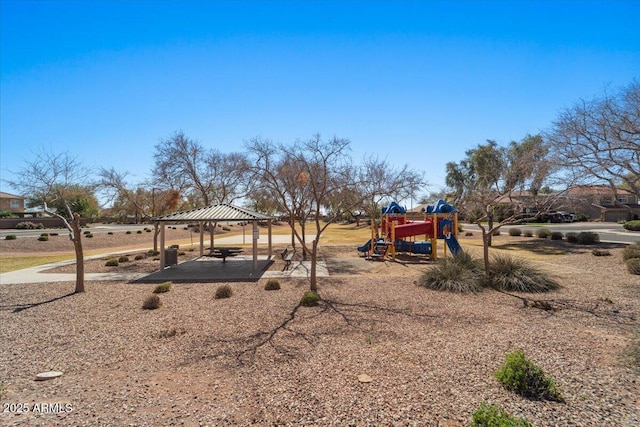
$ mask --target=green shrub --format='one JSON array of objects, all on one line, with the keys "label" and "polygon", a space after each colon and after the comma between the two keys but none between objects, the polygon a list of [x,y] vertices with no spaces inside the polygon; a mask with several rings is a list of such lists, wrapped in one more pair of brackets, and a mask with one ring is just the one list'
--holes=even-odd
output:
[{"label": "green shrub", "polygon": [[43,229],[45,228],[43,224],[41,223],[34,223],[30,221],[26,221],[16,224],[15,228],[18,229]]},{"label": "green shrub", "polygon": [[5,238],[5,240],[16,240],[17,238],[17,236],[12,234],[11,235],[7,235]]},{"label": "green shrub", "polygon": [[232,289],[230,285],[221,285],[216,289],[215,296],[216,299],[229,298],[231,297],[233,293]]},{"label": "green shrub", "polygon": [[49,235],[49,233],[41,233],[40,236],[43,236],[48,237]]},{"label": "green shrub", "polygon": [[557,388],[553,380],[545,375],[542,369],[527,358],[522,350],[518,350],[506,355],[506,361],[502,367],[495,374],[496,378],[509,390],[531,399],[542,399],[563,402],[564,400],[560,392]]},{"label": "green shrub", "polygon": [[539,238],[543,238],[545,239],[550,237],[551,233],[551,231],[547,228],[543,228],[545,227],[538,229],[536,232],[536,236]]},{"label": "green shrub", "polygon": [[593,232],[580,232],[577,236],[577,243],[579,244],[586,245],[590,245],[599,243],[600,239],[598,234]]},{"label": "green shrub", "polygon": [[316,306],[319,304],[320,297],[319,296],[316,292],[312,291],[306,291],[303,295],[301,299],[300,304],[303,306],[309,307]]},{"label": "green shrub", "polygon": [[136,234],[137,233],[138,234],[142,234],[142,230],[137,230]]},{"label": "green shrub", "polygon": [[125,263],[130,261],[129,257],[125,255],[118,257],[118,262],[121,263]]},{"label": "green shrub", "polygon": [[576,221],[581,222],[585,222],[589,220],[589,216],[584,213],[577,213],[576,216]]},{"label": "green shrub", "polygon": [[106,234],[111,235],[115,234],[111,231],[110,231]]},{"label": "green shrub", "polygon": [[465,236],[468,237],[469,237],[473,236],[473,232],[467,231],[466,233],[465,231]]},{"label": "green shrub", "polygon": [[551,240],[562,240],[563,238],[563,233],[558,231],[553,231],[551,234]]},{"label": "green shrub", "polygon": [[153,231],[152,230],[148,228],[147,229],[146,227],[145,232],[149,233]]},{"label": "green shrub", "polygon": [[533,427],[531,423],[524,418],[519,418],[511,416],[504,410],[497,406],[488,404],[483,402],[473,414],[471,427]]},{"label": "green shrub", "polygon": [[577,243],[578,241],[578,234],[574,232],[567,232],[565,236],[567,242],[572,243]]},{"label": "green shrub", "polygon": [[623,227],[628,230],[633,231],[640,231],[640,220],[632,220],[634,221],[629,221],[625,223],[624,223]]},{"label": "green shrub", "polygon": [[623,260],[628,260],[634,258],[640,258],[640,247],[639,243],[634,245],[628,245],[623,251]]},{"label": "green shrub", "polygon": [[84,235],[91,234],[91,231],[86,230],[84,231],[83,232]]},{"label": "green shrub", "polygon": [[128,235],[132,234],[130,230],[127,230],[125,234],[129,234]]},{"label": "green shrub", "polygon": [[37,240],[40,241],[48,241],[49,239],[48,235],[44,236],[39,236]]},{"label": "green shrub", "polygon": [[119,264],[118,260],[114,258],[107,259],[105,266],[111,267],[115,267],[119,265]]},{"label": "green shrub", "polygon": [[159,251],[149,250],[147,253],[148,256],[156,256],[160,254],[160,252]]},{"label": "green shrub", "polygon": [[154,294],[148,296],[143,303],[142,308],[146,310],[154,310],[159,308],[162,304],[158,295]]},{"label": "green shrub", "polygon": [[492,235],[493,236],[500,236],[501,232],[500,233],[500,229],[494,229],[494,231],[493,229],[491,233]]},{"label": "green shrub", "polygon": [[269,278],[267,282],[265,285],[265,290],[277,290],[281,289],[280,283],[278,279],[272,278],[270,280]]},{"label": "green shrub", "polygon": [[224,226],[223,228],[222,226],[222,230],[225,231],[231,231],[229,227]]},{"label": "green shrub", "polygon": [[526,292],[534,293],[545,292],[559,288],[559,284],[550,278],[544,273],[533,266],[526,260],[505,255],[498,254],[493,257],[489,270],[489,276],[486,278],[488,286],[501,290],[507,291]]},{"label": "green shrub", "polygon": [[468,253],[463,253],[459,256],[454,258],[448,257],[440,260],[431,269],[427,271],[418,279],[418,285],[430,289],[458,293],[474,293],[482,290],[479,271],[481,270],[479,261],[474,259]]},{"label": "green shrub", "polygon": [[510,228],[508,232],[510,236],[515,236],[513,237],[521,236],[522,234],[522,230],[519,228]]},{"label": "green shrub", "polygon": [[640,258],[633,258],[626,260],[627,270],[628,268],[629,273],[636,275],[640,275]]},{"label": "green shrub", "polygon": [[93,238],[94,236],[93,234],[89,233],[84,236],[87,238]]},{"label": "green shrub", "polygon": [[48,235],[53,236],[57,236],[60,234],[56,232],[53,232]]},{"label": "green shrub", "polygon": [[159,284],[154,288],[153,293],[156,294],[169,292],[170,288],[171,290],[172,283],[171,281],[167,281]]},{"label": "green shrub", "polygon": [[533,232],[530,230],[525,230],[524,233],[524,237],[533,237]]},{"label": "green shrub", "polygon": [[134,260],[141,260],[145,258],[145,256],[141,254],[137,254],[134,258]]}]

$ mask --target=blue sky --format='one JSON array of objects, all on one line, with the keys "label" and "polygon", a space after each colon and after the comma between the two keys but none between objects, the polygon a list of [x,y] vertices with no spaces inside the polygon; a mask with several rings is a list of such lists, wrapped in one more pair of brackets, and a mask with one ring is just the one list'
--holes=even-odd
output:
[{"label": "blue sky", "polygon": [[[406,165],[423,172],[431,185],[425,192],[436,191],[444,185],[445,163],[462,159],[466,150],[490,138],[504,144],[547,129],[563,108],[627,84],[640,75],[640,1],[278,1],[149,1],[127,0],[99,1],[0,1],[0,179],[7,180],[37,149],[59,152],[69,151],[89,167],[111,167],[131,173],[133,181],[147,179],[152,168],[155,143],[181,129],[191,138],[224,152],[243,151],[243,142],[257,135],[284,143],[315,134],[350,138],[355,159],[374,152],[396,166]],[[1,182],[2,191],[17,192]]]}]

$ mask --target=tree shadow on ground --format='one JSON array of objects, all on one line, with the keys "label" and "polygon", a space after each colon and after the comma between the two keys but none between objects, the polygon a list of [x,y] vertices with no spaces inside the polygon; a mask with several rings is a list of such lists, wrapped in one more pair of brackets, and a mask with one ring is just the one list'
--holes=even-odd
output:
[{"label": "tree shadow on ground", "polygon": [[566,241],[532,238],[531,240],[527,240],[496,245],[491,248],[512,251],[526,251],[537,254],[546,255],[555,255],[578,254],[592,251],[594,249],[615,249],[624,247],[627,245],[616,243],[600,243],[592,245],[582,245],[566,242]]},{"label": "tree shadow on ground", "polygon": [[50,303],[72,296],[76,294],[75,291],[67,294],[49,299],[44,301],[32,303],[21,304],[17,304],[5,306],[0,306],[0,309],[5,310],[9,310],[14,313],[18,313],[25,310],[33,308]]}]

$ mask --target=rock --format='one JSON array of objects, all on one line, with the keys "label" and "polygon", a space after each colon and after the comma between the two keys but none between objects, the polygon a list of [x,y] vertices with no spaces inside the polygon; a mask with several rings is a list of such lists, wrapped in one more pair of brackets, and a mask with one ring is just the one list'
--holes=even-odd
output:
[{"label": "rock", "polygon": [[48,371],[46,372],[42,372],[37,374],[35,380],[38,381],[42,381],[51,379],[59,377],[63,375],[63,372],[57,371]]},{"label": "rock", "polygon": [[372,382],[372,378],[369,375],[365,374],[361,374],[359,375],[358,376],[358,380],[362,383],[368,383]]}]

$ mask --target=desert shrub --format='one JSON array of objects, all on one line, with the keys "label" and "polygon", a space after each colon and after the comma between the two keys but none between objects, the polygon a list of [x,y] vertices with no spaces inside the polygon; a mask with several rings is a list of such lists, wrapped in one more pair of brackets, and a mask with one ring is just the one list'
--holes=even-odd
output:
[{"label": "desert shrub", "polygon": [[551,236],[551,231],[547,228],[541,228],[536,231],[536,236],[539,238],[543,238],[545,239]]},{"label": "desert shrub", "polygon": [[473,236],[473,233],[469,231],[467,231],[466,233],[465,231],[465,236],[469,237]]},{"label": "desert shrub", "polygon": [[559,284],[550,278],[544,273],[533,266],[526,260],[519,258],[499,254],[493,256],[490,266],[486,284],[491,287],[501,290],[507,291],[528,292],[534,293],[545,292],[559,288]]},{"label": "desert shrub", "polygon": [[532,424],[524,418],[519,418],[511,416],[505,411],[498,406],[488,404],[483,402],[476,411],[472,414],[472,427],[532,427]]},{"label": "desert shrub", "polygon": [[221,230],[226,231],[230,231],[230,228],[225,226],[221,228],[223,229]]},{"label": "desert shrub", "polygon": [[60,234],[56,232],[53,232],[48,235],[53,236],[57,236]]},{"label": "desert shrub", "polygon": [[585,222],[589,220],[589,216],[584,213],[577,213],[576,216],[576,221],[581,222]]},{"label": "desert shrub", "polygon": [[567,242],[572,243],[577,243],[578,241],[578,234],[574,232],[567,232],[565,236]]},{"label": "desert shrub", "polygon": [[106,234],[111,235],[115,234],[114,233],[110,231]]},{"label": "desert shrub", "polygon": [[500,233],[500,229],[494,229],[494,231],[493,229],[491,233],[492,235],[493,236],[500,236],[501,232]]},{"label": "desert shrub", "polygon": [[41,233],[40,236],[44,236],[48,237],[49,235],[49,233]]},{"label": "desert shrub", "polygon": [[178,254],[178,256],[183,256],[187,253],[184,251],[179,251]]},{"label": "desert shrub", "polygon": [[551,240],[562,240],[563,238],[563,233],[558,231],[553,231],[551,234]]},{"label": "desert shrub", "polygon": [[115,267],[119,265],[119,264],[118,260],[114,258],[107,259],[105,266],[111,267]]},{"label": "desert shrub", "polygon": [[637,244],[633,245],[628,245],[623,251],[623,260],[627,261],[626,260],[634,258],[640,258],[640,244]]},{"label": "desert shrub", "polygon": [[640,275],[640,258],[632,258],[627,260],[626,261],[627,269],[629,273],[636,275]]},{"label": "desert shrub", "polygon": [[7,235],[5,238],[5,240],[16,240],[17,238],[17,236],[12,234],[11,235]]},{"label": "desert shrub", "polygon": [[152,230],[148,228],[147,227],[144,231],[148,233],[152,232]]},{"label": "desert shrub", "polygon": [[137,254],[134,258],[134,260],[141,260],[145,258],[145,256],[141,254]]},{"label": "desert shrub", "polygon": [[84,235],[91,234],[91,231],[87,230],[83,231],[83,233]]},{"label": "desert shrub", "polygon": [[281,289],[280,283],[278,279],[272,278],[270,280],[269,278],[267,282],[265,285],[265,290],[277,290]]},{"label": "desert shrub", "polygon": [[125,234],[129,234],[128,235],[132,234],[130,230],[127,230]]},{"label": "desert shrub", "polygon": [[231,297],[233,293],[232,289],[230,285],[221,285],[216,289],[215,296],[216,299],[229,298]]},{"label": "desert shrub", "polygon": [[162,304],[158,295],[154,294],[152,294],[147,297],[143,303],[142,308],[146,310],[151,310],[158,309]]},{"label": "desert shrub", "polygon": [[479,261],[474,259],[468,253],[462,253],[460,256],[453,258],[448,257],[441,260],[419,278],[418,283],[421,286],[429,289],[459,293],[473,293],[481,291],[482,287],[479,274],[480,268]]},{"label": "desert shrub", "polygon": [[171,281],[167,281],[159,284],[154,288],[153,293],[156,294],[169,292],[170,288],[171,290],[172,283]]},{"label": "desert shrub", "polygon": [[625,222],[623,225],[624,228],[631,231],[640,231],[640,220],[633,220],[631,221]]},{"label": "desert shrub", "polygon": [[300,304],[307,307],[316,306],[319,304],[320,297],[319,296],[316,292],[312,291],[306,291],[303,295],[301,299]]},{"label": "desert shrub", "polygon": [[545,375],[541,367],[535,364],[525,356],[524,351],[520,350],[515,351],[506,355],[506,360],[504,364],[495,374],[496,378],[509,390],[517,393],[527,398],[549,400],[563,402],[564,400],[560,392],[557,388],[553,380]]},{"label": "desert shrub", "polygon": [[118,262],[121,263],[125,263],[130,261],[129,257],[125,255],[118,257]]},{"label": "desert shrub", "polygon": [[458,233],[462,233],[464,229],[463,230],[463,226],[462,224],[458,224],[457,227],[457,229]]},{"label": "desert shrub", "polygon": [[586,245],[590,245],[599,243],[600,239],[598,234],[593,232],[580,232],[577,236],[577,243],[579,244]]},{"label": "desert shrub", "polygon": [[49,240],[49,236],[47,235],[45,236],[39,236],[37,240],[40,241],[47,241]]},{"label": "desert shrub", "polygon": [[530,230],[525,230],[524,233],[524,237],[533,237],[533,232]]},{"label": "desert shrub", "polygon": [[591,253],[595,256],[611,256],[611,252],[607,250],[595,249]]},{"label": "desert shrub", "polygon": [[513,237],[521,236],[522,232],[523,231],[519,228],[510,228],[508,232],[510,236],[515,236]]},{"label": "desert shrub", "polygon": [[34,223],[30,221],[26,221],[16,224],[15,228],[18,229],[43,229],[45,228],[43,224],[41,223]]},{"label": "desert shrub", "polygon": [[147,255],[150,256],[156,256],[160,254],[160,252],[159,251],[149,250],[148,249]]},{"label": "desert shrub", "polygon": [[92,238],[95,236],[91,233],[89,233],[85,235],[85,238]]}]

